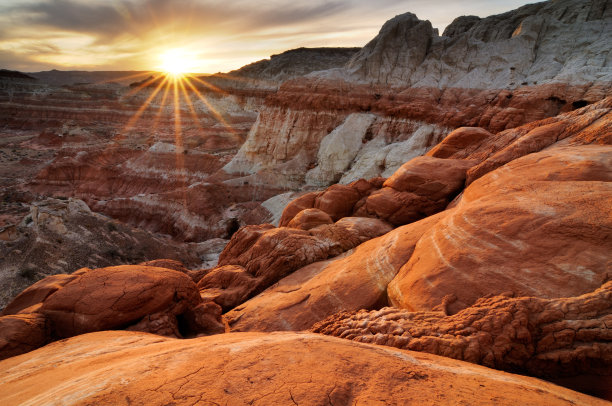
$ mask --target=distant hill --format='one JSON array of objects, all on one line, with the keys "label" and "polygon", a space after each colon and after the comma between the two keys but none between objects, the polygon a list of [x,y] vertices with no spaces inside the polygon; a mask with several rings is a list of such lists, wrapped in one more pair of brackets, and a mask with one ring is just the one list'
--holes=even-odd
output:
[{"label": "distant hill", "polygon": [[0,69],[0,78],[22,79],[29,80],[37,80],[33,77],[18,71],[9,70],[5,69]]},{"label": "distant hill", "polygon": [[226,75],[237,77],[243,77],[262,80],[282,81],[296,77],[305,75],[315,71],[325,70],[340,67],[347,63],[361,48],[306,48],[302,47],[284,52],[280,54],[273,55],[268,59],[261,60],[247,65],[239,69],[230,72]]},{"label": "distant hill", "polygon": [[52,70],[48,71],[34,72],[28,74],[42,82],[55,86],[59,86],[89,83],[94,84],[109,83],[114,82],[123,85],[127,85],[136,81],[139,81],[149,76],[152,72],[148,71],[69,71]]}]

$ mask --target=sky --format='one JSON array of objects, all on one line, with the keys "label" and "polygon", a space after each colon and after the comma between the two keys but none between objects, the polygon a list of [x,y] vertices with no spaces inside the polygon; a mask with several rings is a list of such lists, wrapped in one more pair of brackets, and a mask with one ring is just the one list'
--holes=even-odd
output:
[{"label": "sky", "polygon": [[289,49],[303,47],[363,46],[377,34],[383,23],[398,14],[409,12],[429,21],[441,31],[456,17],[462,15],[477,15],[482,17],[507,11],[539,0],[470,0],[456,1],[434,0],[263,0],[259,1],[247,0],[0,0],[0,68],[32,72],[51,69],[70,70],[160,70],[169,60],[180,60],[190,72],[206,73],[225,72]]}]

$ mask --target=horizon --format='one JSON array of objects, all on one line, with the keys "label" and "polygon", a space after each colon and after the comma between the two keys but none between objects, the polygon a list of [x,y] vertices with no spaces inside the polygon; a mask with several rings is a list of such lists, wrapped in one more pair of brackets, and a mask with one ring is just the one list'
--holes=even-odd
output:
[{"label": "horizon", "polygon": [[477,15],[481,17],[502,13],[535,1],[474,0],[450,3],[442,0],[386,0],[372,4],[364,0],[338,0],[331,2],[291,2],[284,0],[269,1],[255,5],[243,0],[222,3],[217,0],[181,0],[170,3],[157,0],[117,0],[112,2],[75,0],[6,0],[0,7],[0,68],[25,72],[36,72],[52,70],[69,71],[136,71],[163,72],[168,64],[180,65],[183,72],[206,74],[230,71],[291,49],[327,47],[361,47],[375,37],[384,23],[396,15],[411,12],[423,20],[428,20],[441,32],[459,15]]}]

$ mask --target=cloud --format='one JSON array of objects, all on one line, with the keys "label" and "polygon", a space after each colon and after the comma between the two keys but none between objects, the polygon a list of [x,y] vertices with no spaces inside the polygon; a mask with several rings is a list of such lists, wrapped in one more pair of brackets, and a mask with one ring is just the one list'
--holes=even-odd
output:
[{"label": "cloud", "polygon": [[236,63],[264,58],[287,49],[302,46],[362,46],[376,34],[384,22],[397,14],[410,11],[423,19],[430,19],[435,27],[442,28],[460,14],[488,14],[504,11],[528,2],[524,0],[467,0],[459,2],[449,2],[445,0],[353,0],[263,0],[256,2],[249,0],[1,0],[0,5],[0,51],[16,56],[14,62],[0,61],[5,66],[23,66],[30,59],[35,67],[48,62],[49,66],[113,66],[124,62],[129,69],[149,69],[154,65],[156,56],[165,49],[176,47],[186,47],[209,58],[202,66],[203,71],[237,69]]}]

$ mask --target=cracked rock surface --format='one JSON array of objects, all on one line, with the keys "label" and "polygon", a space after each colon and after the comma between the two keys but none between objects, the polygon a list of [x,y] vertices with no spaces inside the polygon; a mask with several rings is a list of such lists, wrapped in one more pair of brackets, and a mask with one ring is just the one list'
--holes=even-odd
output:
[{"label": "cracked rock surface", "polygon": [[186,340],[179,340],[139,333],[125,332],[99,332],[71,338],[0,363],[0,403],[7,406],[33,403],[40,404],[111,405],[122,404],[165,405],[169,404],[294,405],[405,404],[433,405],[482,404],[563,405],[603,405],[608,403],[534,378],[514,375],[459,361],[433,355],[376,346],[307,333],[236,333]]},{"label": "cracked rock surface", "polygon": [[[545,299],[530,297],[511,298],[503,296],[479,299],[475,304],[453,315],[448,315],[444,312],[413,312],[389,307],[374,311],[341,312],[316,324],[311,331],[366,343],[378,344],[439,355],[483,365],[493,368],[547,378],[577,376],[582,374],[599,375],[600,395],[612,396],[609,384],[612,378],[612,282],[608,282],[593,292],[576,297],[557,299]],[[449,296],[448,303],[454,299]]]}]

